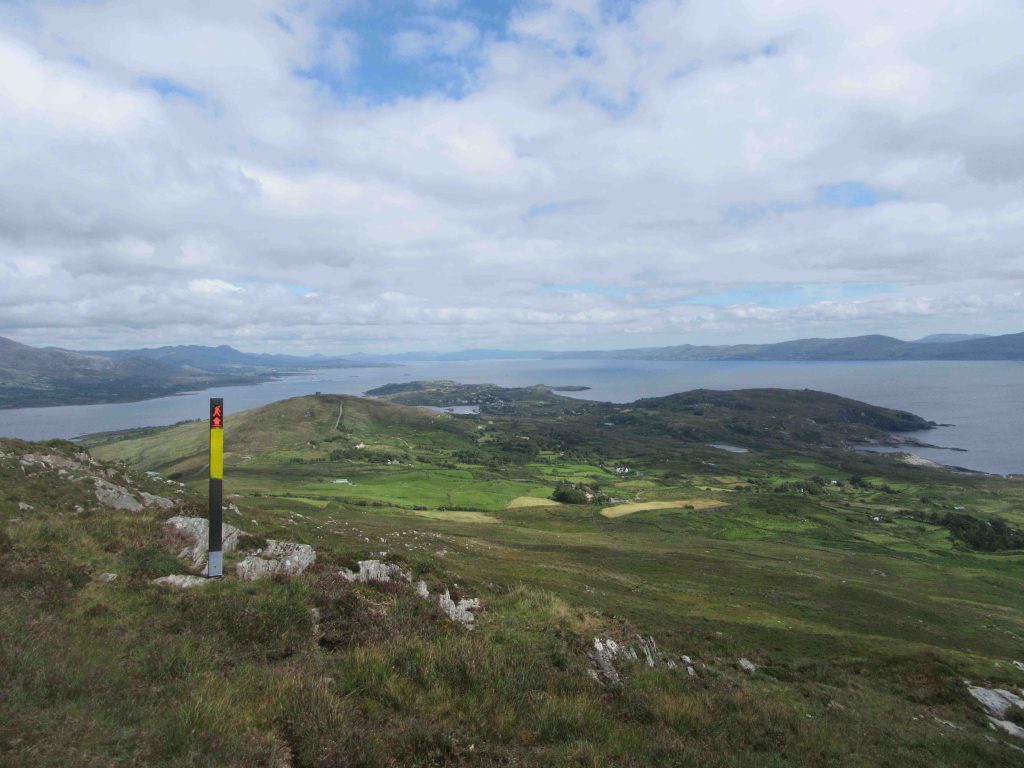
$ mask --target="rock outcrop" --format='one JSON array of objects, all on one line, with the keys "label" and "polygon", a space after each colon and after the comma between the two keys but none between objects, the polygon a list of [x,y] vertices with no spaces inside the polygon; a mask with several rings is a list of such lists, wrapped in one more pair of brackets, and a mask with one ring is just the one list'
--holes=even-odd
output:
[{"label": "rock outcrop", "polygon": [[616,666],[616,662],[641,662],[651,668],[663,668],[673,670],[685,668],[690,677],[697,676],[691,658],[685,655],[676,657],[659,650],[653,637],[636,635],[632,642],[620,642],[610,637],[594,637],[592,650],[587,654],[592,666],[587,672],[597,681],[617,685],[621,684],[621,674]]},{"label": "rock outcrop", "polygon": [[479,598],[462,598],[456,601],[450,596],[450,592],[446,589],[438,598],[438,604],[442,611],[452,620],[460,623],[467,627],[472,627],[475,621],[474,611],[480,610],[482,606]]},{"label": "rock outcrop", "polygon": [[268,540],[266,547],[258,553],[247,557],[236,566],[236,576],[239,580],[252,581],[276,575],[291,576],[301,574],[316,561],[316,553],[312,546],[284,541]]},{"label": "rock outcrop", "polygon": [[1005,689],[990,689],[978,686],[973,686],[967,683],[969,694],[985,709],[989,722],[992,727],[1016,738],[1024,739],[1024,729],[1006,718],[1014,710],[1024,711],[1024,698]]},{"label": "rock outcrop", "polygon": [[113,509],[134,512],[142,511],[144,504],[125,488],[100,478],[94,478],[94,490],[97,500],[103,505]]},{"label": "rock outcrop", "polygon": [[358,583],[395,582],[412,583],[412,573],[396,564],[388,563],[378,560],[358,561],[358,571],[342,568],[338,574],[345,580]]},{"label": "rock outcrop", "polygon": [[55,471],[61,479],[76,481],[92,481],[94,494],[99,504],[114,510],[137,512],[150,507],[170,510],[176,505],[174,501],[161,496],[141,491],[136,493],[124,486],[133,483],[129,475],[112,467],[105,467],[86,453],[80,451],[71,456],[55,453],[25,453],[19,457],[19,464],[24,469]]},{"label": "rock outcrop", "polygon": [[192,588],[208,584],[213,580],[194,575],[176,574],[154,579],[151,583],[156,585],[167,586],[184,589]]},{"label": "rock outcrop", "polygon": [[149,507],[157,507],[161,509],[168,510],[172,509],[175,505],[174,501],[160,496],[139,491],[141,492],[139,494],[142,498],[144,506]]},{"label": "rock outcrop", "polygon": [[[190,560],[193,566],[198,569],[206,564],[209,539],[209,522],[206,518],[178,516],[167,519],[166,524],[183,534],[192,544],[182,549],[177,555],[181,559]],[[224,523],[222,533],[222,551],[227,552],[233,551],[237,548],[238,538],[241,532],[234,527]]]},{"label": "rock outcrop", "polygon": [[[412,584],[412,573],[399,565],[378,560],[366,560],[357,562],[358,570],[341,569],[338,575],[347,581],[367,584],[386,583]],[[446,589],[435,598],[439,608],[450,619],[472,629],[476,618],[475,613],[483,608],[480,598],[461,597],[457,599],[452,597],[450,590]],[[425,581],[419,579],[413,587],[419,597],[430,600],[432,596]]]}]

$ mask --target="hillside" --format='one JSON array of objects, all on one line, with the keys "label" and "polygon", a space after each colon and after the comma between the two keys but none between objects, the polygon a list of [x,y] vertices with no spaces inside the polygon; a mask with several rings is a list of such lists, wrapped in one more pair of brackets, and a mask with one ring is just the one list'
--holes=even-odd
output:
[{"label": "hillside", "polygon": [[218,384],[246,383],[261,380],[255,376],[223,375],[139,357],[118,359],[57,349],[40,349],[0,337],[0,408],[124,401],[145,399]]},{"label": "hillside", "polygon": [[287,375],[314,368],[378,367],[392,365],[388,363],[361,362],[318,356],[307,357],[243,353],[231,347],[184,346],[98,352],[81,352],[52,348],[37,348],[0,337],[0,408],[7,408],[135,401],[209,387],[259,383],[275,376]]},{"label": "hillside", "polygon": [[[226,429],[225,520],[244,532],[226,559],[227,578],[182,592],[150,581],[187,570],[180,535],[164,524],[172,516],[201,514],[206,482],[206,425],[195,423],[93,438],[88,460],[76,445],[0,442],[0,673],[9,682],[0,701],[0,763],[123,765],[719,766],[1010,765],[1019,755],[1012,731],[1024,710],[989,716],[978,699],[1024,686],[1020,638],[1024,636],[1024,482],[911,465],[898,456],[860,455],[841,447],[849,438],[884,440],[892,429],[921,426],[916,417],[809,391],[694,392],[618,406],[569,400],[543,386],[516,390],[423,381],[390,390],[390,397],[479,399],[482,414],[456,415],[376,400],[330,395],[295,398],[227,417]],[[302,574],[239,582],[240,565],[282,540],[313,546],[317,560]],[[96,475],[141,500],[141,491],[170,498],[174,508],[109,509],[94,494]],[[553,492],[569,486],[592,490],[593,500],[560,504]],[[704,441],[729,436],[731,447]]]},{"label": "hillside", "polygon": [[357,361],[339,357],[318,355],[304,356],[242,352],[228,345],[214,347],[197,345],[181,345],[147,348],[90,352],[86,354],[117,359],[139,358],[157,361],[175,366],[188,366],[212,372],[257,371],[272,369],[298,369],[368,367],[386,367],[393,364],[368,361]]}]

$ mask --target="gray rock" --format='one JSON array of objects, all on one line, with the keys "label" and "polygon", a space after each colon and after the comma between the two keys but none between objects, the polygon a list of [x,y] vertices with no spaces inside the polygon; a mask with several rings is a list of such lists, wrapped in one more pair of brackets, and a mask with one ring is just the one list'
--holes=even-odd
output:
[{"label": "gray rock", "polygon": [[611,638],[594,637],[594,650],[588,654],[593,668],[587,672],[597,680],[617,684],[621,682],[621,675],[615,667],[615,662],[620,661],[642,662],[650,668],[662,668],[670,670],[681,670],[685,668],[688,676],[693,677],[697,674],[689,656],[672,657],[661,652],[652,636],[638,636],[630,643],[621,643]]},{"label": "gray rock", "polygon": [[146,507],[150,507],[155,506],[167,510],[174,508],[174,502],[167,498],[151,494],[144,492],[140,492],[143,502]]},{"label": "gray rock", "polygon": [[657,647],[653,637],[648,636],[647,638],[641,637],[639,641],[640,650],[648,667],[655,668],[658,657]]},{"label": "gray rock", "polygon": [[1018,739],[1024,739],[1024,729],[1010,721],[1000,719],[993,717],[988,717],[992,727]]},{"label": "gray rock", "polygon": [[96,497],[101,504],[113,509],[135,512],[143,510],[143,504],[132,495],[127,489],[99,478],[94,478],[94,489]]},{"label": "gray rock", "polygon": [[757,670],[757,666],[749,660],[745,658],[741,658],[738,662],[740,669],[749,674],[754,674]]},{"label": "gray rock", "polygon": [[348,581],[362,583],[387,582],[399,582],[412,583],[412,573],[395,564],[387,563],[377,560],[358,561],[358,572],[343,568],[339,572],[339,576]]},{"label": "gray rock", "polygon": [[592,677],[599,681],[603,680],[614,685],[621,685],[621,678],[613,663],[620,653],[620,648],[616,641],[610,638],[603,639],[594,637],[594,649],[590,655],[591,660],[597,668],[588,670]]},{"label": "gray rock", "polygon": [[1003,718],[1012,707],[1024,708],[1024,699],[1009,691],[1002,689],[990,689],[968,685],[968,690],[971,696],[979,702],[989,715],[996,718]]},{"label": "gray rock", "polygon": [[267,547],[258,554],[248,556],[236,566],[236,575],[240,580],[251,581],[276,575],[292,576],[301,574],[316,561],[316,551],[309,545],[285,541],[269,540]]},{"label": "gray rock", "polygon": [[321,626],[321,613],[318,607],[311,607],[310,609],[312,628],[313,635],[315,639],[319,639],[322,635]]},{"label": "gray rock", "polygon": [[57,454],[24,454],[20,460],[21,464],[27,466],[40,466],[52,468],[62,468],[67,470],[76,469],[82,469],[82,464],[76,461]]},{"label": "gray rock", "polygon": [[35,508],[31,505],[24,502],[18,502],[18,510],[22,512],[31,511]]},{"label": "gray rock", "polygon": [[279,565],[278,561],[264,558],[254,555],[249,555],[236,565],[236,576],[239,580],[246,581],[253,581],[273,576],[277,571]]},{"label": "gray rock", "polygon": [[261,556],[279,560],[281,564],[281,571],[287,575],[297,575],[303,572],[316,561],[316,552],[311,545],[270,539]]},{"label": "gray rock", "polygon": [[151,583],[156,585],[169,586],[177,588],[186,589],[205,585],[210,583],[212,580],[200,576],[177,574],[154,579]]},{"label": "gray rock", "polygon": [[97,580],[104,583],[110,583],[115,581],[119,576],[115,573],[104,573],[97,577]]},{"label": "gray rock", "polygon": [[424,599],[429,598],[429,591],[426,582],[422,580],[418,580],[415,586],[415,589],[418,596]]},{"label": "gray rock", "polygon": [[[167,520],[165,524],[175,528],[189,538],[192,543],[180,551],[177,556],[181,559],[191,560],[193,567],[200,568],[206,563],[209,540],[209,521],[205,518],[180,516],[176,516]],[[222,551],[230,552],[236,549],[241,530],[224,523],[222,530]]]},{"label": "gray rock", "polygon": [[439,598],[438,603],[440,608],[449,618],[471,628],[475,621],[475,616],[472,611],[478,610],[482,607],[479,598],[464,598],[455,602],[451,597],[447,588]]}]

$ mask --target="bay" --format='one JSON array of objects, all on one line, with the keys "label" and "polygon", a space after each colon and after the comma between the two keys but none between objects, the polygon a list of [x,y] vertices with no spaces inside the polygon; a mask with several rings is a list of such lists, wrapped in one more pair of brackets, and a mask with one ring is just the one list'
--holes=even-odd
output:
[{"label": "bay", "polygon": [[702,388],[725,389],[772,387],[822,390],[882,406],[905,410],[947,426],[913,435],[924,442],[962,449],[966,452],[920,448],[913,451],[937,462],[998,474],[1024,474],[1024,361],[809,362],[556,360],[530,359],[412,363],[394,368],[320,370],[253,385],[219,388],[138,402],[0,410],[0,435],[25,439],[72,438],[91,433],[147,426],[160,426],[207,416],[209,396],[225,397],[226,415],[286,398],[317,392],[359,394],[382,384],[422,379],[450,379],[465,383],[492,383],[505,386],[550,385],[580,385],[590,387],[588,391],[562,393],[574,397],[620,402]]}]

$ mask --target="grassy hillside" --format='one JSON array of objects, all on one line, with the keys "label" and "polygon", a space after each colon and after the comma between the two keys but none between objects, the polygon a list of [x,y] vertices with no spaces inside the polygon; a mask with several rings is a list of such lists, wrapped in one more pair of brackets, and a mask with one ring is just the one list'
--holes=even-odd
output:
[{"label": "grassy hillside", "polygon": [[[299,578],[244,584],[229,579],[182,594],[149,585],[149,578],[179,569],[160,522],[174,512],[120,513],[84,504],[75,480],[20,467],[17,457],[44,448],[10,443],[0,447],[0,517],[6,537],[0,550],[0,672],[9,682],[0,701],[0,756],[17,765],[108,765],[861,766],[1008,765],[1022,762],[1010,736],[993,732],[962,681],[1017,690],[1024,678],[1012,661],[1024,661],[1024,554],[1014,548],[985,551],[946,515],[1024,527],[1024,483],[902,464],[898,457],[856,454],[838,447],[850,438],[884,440],[886,429],[915,424],[906,417],[815,393],[696,393],[620,406],[582,403],[532,388],[509,393],[489,390],[484,414],[457,416],[379,401],[335,396],[297,398],[226,418],[228,521],[252,535],[312,543],[320,553],[316,567]],[[144,469],[185,484],[178,504],[201,503],[205,479],[205,423],[96,438],[90,450],[104,461],[127,461],[132,483],[165,483],[137,475]],[[445,586],[484,601],[473,632],[452,623],[406,587],[342,584],[337,568],[385,552],[436,590]],[[595,637],[636,643],[635,634],[650,635],[676,668],[624,661],[621,686],[592,676]],[[548,499],[558,481],[595,487],[622,504],[559,504]],[[708,445],[709,437],[749,450],[741,455]],[[95,578],[106,571],[120,573],[112,584]]]},{"label": "grassy hillside", "polygon": [[58,349],[40,349],[0,337],[0,408],[59,405],[140,400],[218,384],[253,383],[264,379],[256,375],[250,374],[212,372],[167,361],[138,356],[126,356],[116,359],[97,354],[82,353]]}]

